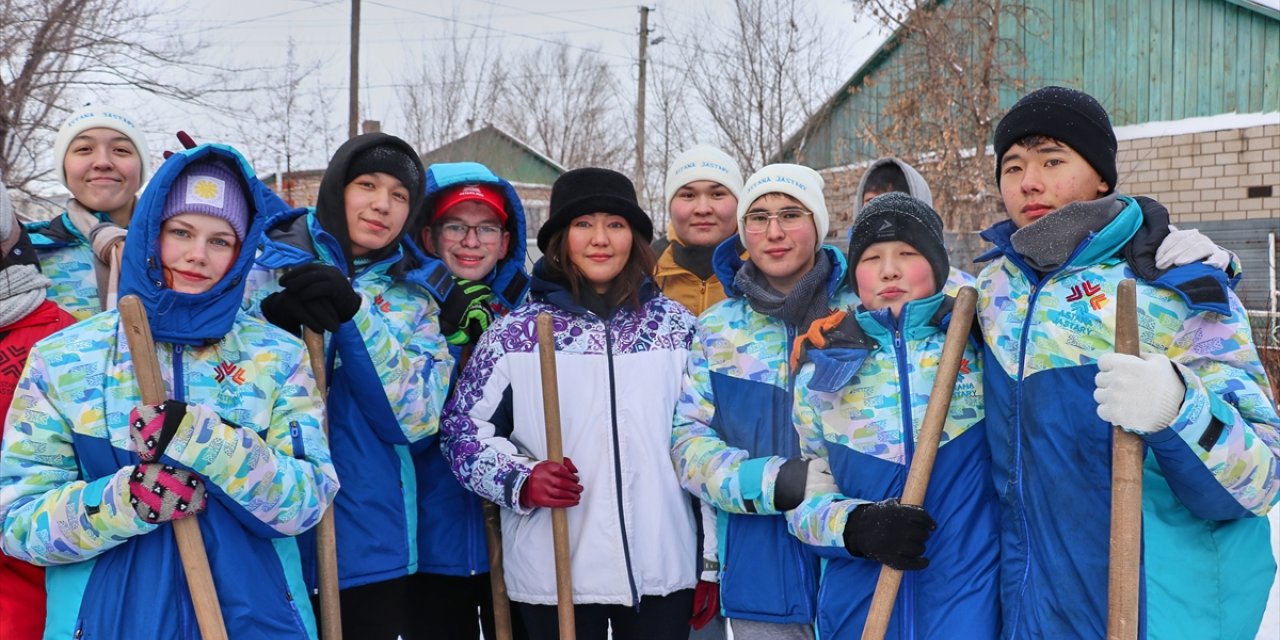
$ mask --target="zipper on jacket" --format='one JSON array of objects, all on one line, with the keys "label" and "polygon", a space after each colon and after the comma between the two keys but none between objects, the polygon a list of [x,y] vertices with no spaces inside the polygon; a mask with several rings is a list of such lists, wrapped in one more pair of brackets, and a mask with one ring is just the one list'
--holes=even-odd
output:
[{"label": "zipper on jacket", "polygon": [[174,379],[173,380],[173,387],[174,399],[185,402],[185,388],[182,361],[182,357],[184,350],[183,345],[175,344],[172,351]]},{"label": "zipper on jacket", "polygon": [[608,320],[601,319],[604,325],[606,344],[606,355],[608,368],[611,421],[614,455],[616,496],[620,529],[629,587],[632,598],[632,607],[638,611],[640,606],[640,600],[633,570],[629,546],[629,539],[623,505],[623,492],[621,468],[620,439],[618,428],[614,365],[612,355],[612,344],[610,324]]},{"label": "zipper on jacket", "polygon": [[1080,243],[1067,259],[1054,271],[1045,273],[1033,281],[1033,276],[1040,275],[1015,253],[1006,253],[1005,257],[1020,270],[1028,282],[1033,282],[1024,319],[1019,344],[1017,376],[1012,389],[1014,425],[1015,482],[1018,501],[1017,511],[1018,519],[1027,548],[1026,559],[1013,615],[1014,627],[1011,631],[1011,638],[1017,638],[1017,624],[1020,619],[1021,608],[1029,582],[1033,544],[1026,515],[1023,476],[1022,443],[1022,400],[1025,371],[1025,357],[1028,344],[1029,330],[1038,296],[1051,279],[1069,268],[1072,262],[1090,241]]},{"label": "zipper on jacket", "polygon": [[[911,387],[902,331],[906,314],[899,310],[899,317],[894,328],[894,337],[893,342],[898,371],[904,447],[904,471],[909,474],[913,457],[916,436],[911,408]],[[903,637],[914,638],[915,584],[915,572],[903,572],[902,596],[899,601],[902,611],[900,620]]]}]

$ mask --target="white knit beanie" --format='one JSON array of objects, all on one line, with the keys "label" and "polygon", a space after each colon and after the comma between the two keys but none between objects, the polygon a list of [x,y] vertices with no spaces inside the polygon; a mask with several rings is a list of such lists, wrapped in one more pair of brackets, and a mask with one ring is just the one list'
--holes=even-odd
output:
[{"label": "white knit beanie", "polygon": [[667,172],[665,186],[665,203],[669,206],[678,190],[689,183],[702,180],[712,181],[725,187],[738,199],[742,190],[742,175],[737,163],[724,151],[708,145],[700,144],[684,151],[675,158]]},{"label": "white knit beanie", "polygon": [[64,187],[68,186],[64,162],[66,153],[73,140],[84,131],[96,128],[105,128],[117,131],[129,138],[137,150],[140,161],[140,183],[145,183],[149,172],[149,155],[145,137],[133,119],[120,110],[109,106],[89,104],[76,111],[64,122],[57,135],[54,146],[54,151],[57,173]]},{"label": "white knit beanie", "polygon": [[748,178],[739,201],[737,216],[739,235],[745,246],[747,239],[743,218],[756,199],[771,193],[780,193],[790,196],[798,201],[812,212],[817,234],[816,251],[821,249],[829,227],[829,216],[823,192],[824,180],[815,170],[801,165],[781,163],[765,166]]}]

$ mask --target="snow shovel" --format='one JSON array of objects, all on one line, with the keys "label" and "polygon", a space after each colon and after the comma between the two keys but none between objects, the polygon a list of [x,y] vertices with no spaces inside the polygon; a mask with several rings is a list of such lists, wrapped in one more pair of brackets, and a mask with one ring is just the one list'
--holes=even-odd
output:
[{"label": "snow shovel", "polygon": [[[171,521],[200,633],[204,640],[227,640],[227,635],[201,532],[195,516]],[[128,295],[118,300],[118,311],[125,330],[128,347],[133,364],[142,402],[153,405],[165,402],[167,398],[145,309],[137,295]]]},{"label": "snow shovel", "polygon": [[[947,417],[964,350],[969,337],[975,313],[977,293],[973,287],[963,287],[958,293],[946,334],[942,353],[900,502],[905,505],[923,506],[945,421]],[[902,571],[882,566],[862,635],[863,640],[882,640],[886,634],[902,579]]]},{"label": "snow shovel", "polygon": [[[337,560],[336,553],[336,529],[333,517],[335,505],[331,503],[322,516],[316,531],[316,541],[321,631],[322,640],[342,640],[342,631]],[[318,390],[322,398],[327,398],[326,366],[323,334],[304,328],[304,340]],[[327,409],[321,424],[327,439],[328,436]]]},{"label": "snow shovel", "polygon": [[[1138,632],[1139,583],[1142,536],[1142,491],[1144,446],[1140,437],[1115,425],[1113,431],[1109,568],[1108,575],[1108,611],[1107,640],[1136,640]],[[1137,356],[1140,352],[1136,305],[1136,282],[1130,278],[1118,284],[1115,335],[1115,349],[1117,353]]]},{"label": "snow shovel", "polygon": [[[537,316],[537,328],[547,445],[547,460],[564,463],[558,396],[558,384],[556,368],[553,319],[549,313],[543,312]],[[570,561],[569,535],[567,513],[564,508],[552,508],[552,523],[557,589],[559,636],[561,640],[574,640],[576,636]]]}]

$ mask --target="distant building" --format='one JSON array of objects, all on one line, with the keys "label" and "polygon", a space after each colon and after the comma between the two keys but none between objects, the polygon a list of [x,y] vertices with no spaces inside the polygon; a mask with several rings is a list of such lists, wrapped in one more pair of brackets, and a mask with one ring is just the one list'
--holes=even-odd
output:
[{"label": "distant building", "polygon": [[486,126],[423,154],[422,159],[425,165],[450,162],[471,161],[482,163],[512,184],[520,197],[526,214],[527,233],[530,238],[535,236],[548,214],[551,185],[567,170],[526,143],[492,125]]}]

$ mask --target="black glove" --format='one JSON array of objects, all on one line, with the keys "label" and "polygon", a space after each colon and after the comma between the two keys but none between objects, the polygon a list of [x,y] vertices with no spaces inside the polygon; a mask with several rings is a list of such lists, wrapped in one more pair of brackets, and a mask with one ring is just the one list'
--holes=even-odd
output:
[{"label": "black glove", "polygon": [[278,291],[267,296],[260,304],[260,309],[263,316],[268,322],[287,331],[296,336],[301,337],[302,332],[301,328],[302,320],[297,312],[298,304],[286,292]]},{"label": "black glove", "polygon": [[311,263],[290,271],[281,277],[280,281],[288,303],[294,305],[292,312],[304,326],[315,331],[335,332],[340,325],[352,319],[362,304],[362,297],[355,292],[349,280],[337,268],[319,263]]},{"label": "black glove", "polygon": [[442,304],[440,314],[441,330],[450,344],[463,345],[477,341],[481,334],[487,329],[493,318],[489,303],[492,298],[492,289],[483,282],[459,279]]},{"label": "black glove", "polygon": [[929,560],[923,556],[925,549],[925,542],[936,527],[935,522],[922,507],[900,504],[896,498],[874,503],[864,504],[854,509],[848,516],[843,534],[845,546],[852,555],[864,557],[881,563],[898,570],[918,570],[928,566]]}]

